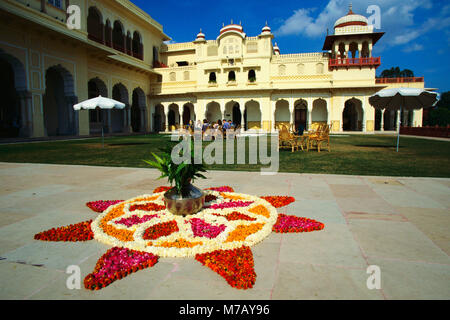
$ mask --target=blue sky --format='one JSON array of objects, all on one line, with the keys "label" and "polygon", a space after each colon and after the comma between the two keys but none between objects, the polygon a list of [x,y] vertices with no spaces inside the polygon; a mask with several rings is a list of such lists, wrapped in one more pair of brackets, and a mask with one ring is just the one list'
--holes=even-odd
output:
[{"label": "blue sky", "polygon": [[[322,50],[324,40],[328,29],[332,34],[334,22],[348,12],[349,0],[328,0],[306,1],[293,0],[273,1],[264,0],[216,1],[190,0],[167,0],[163,1],[131,0],[164,26],[164,32],[171,37],[173,42],[192,42],[201,27],[207,39],[215,39],[218,35],[223,23],[229,24],[232,18],[234,23],[242,22],[244,30],[248,36],[257,36],[267,21],[271,28],[282,54],[287,53],[317,52]],[[425,86],[429,88],[438,88],[439,92],[450,91],[450,65],[449,61],[450,43],[450,0],[376,0],[372,1],[352,0],[353,12],[367,16],[372,14],[365,12],[370,4],[380,6],[381,18],[381,29],[376,31],[387,32],[374,48],[373,56],[381,56],[382,65],[377,71],[377,75],[384,69],[397,66],[413,70],[416,76],[425,76]]]}]

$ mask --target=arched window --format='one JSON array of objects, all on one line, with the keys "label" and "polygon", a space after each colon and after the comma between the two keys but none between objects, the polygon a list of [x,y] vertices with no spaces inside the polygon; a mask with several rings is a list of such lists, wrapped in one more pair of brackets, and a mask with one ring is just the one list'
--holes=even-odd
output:
[{"label": "arched window", "polygon": [[316,66],[316,73],[318,74],[322,74],[324,71],[324,65],[321,63],[317,63]]},{"label": "arched window", "polygon": [[297,73],[299,74],[303,74],[304,72],[304,64],[298,64],[297,67]]},{"label": "arched window", "polygon": [[284,65],[279,65],[279,75],[282,76],[286,74],[286,66]]},{"label": "arched window", "polygon": [[176,81],[176,73],[175,72],[171,72],[169,75],[169,80],[172,81]]},{"label": "arched window", "polygon": [[111,23],[109,19],[107,19],[105,27],[105,44],[110,47],[112,47],[112,32]]},{"label": "arched window", "polygon": [[209,83],[215,83],[217,82],[216,78],[216,74],[215,72],[211,72],[209,75]]},{"label": "arched window", "polygon": [[143,46],[140,34],[136,31],[133,33],[132,48],[132,55],[137,58],[143,60]]},{"label": "arched window", "polygon": [[120,21],[116,20],[114,23],[113,32],[113,48],[122,52],[125,52],[125,38],[124,29],[122,24]]},{"label": "arched window", "polygon": [[256,75],[255,70],[251,69],[250,71],[249,69],[248,76],[248,81],[251,82],[255,82],[256,80]]},{"label": "arched window", "polygon": [[228,81],[236,81],[236,75],[234,71],[230,71],[228,74]]},{"label": "arched window", "polygon": [[132,40],[130,31],[127,32],[126,41],[126,52],[128,55],[132,55]]},{"label": "arched window", "polygon": [[88,38],[97,42],[102,43],[104,42],[103,31],[103,25],[102,16],[99,10],[95,7],[90,7],[88,13],[87,24]]},{"label": "arched window", "polygon": [[189,71],[184,71],[183,76],[185,81],[190,80],[190,75]]}]

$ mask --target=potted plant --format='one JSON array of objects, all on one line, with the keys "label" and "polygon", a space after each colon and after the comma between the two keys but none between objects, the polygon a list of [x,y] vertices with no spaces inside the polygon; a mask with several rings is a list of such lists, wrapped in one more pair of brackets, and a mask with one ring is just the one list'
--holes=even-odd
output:
[{"label": "potted plant", "polygon": [[200,211],[203,207],[205,199],[204,195],[201,189],[200,189],[191,184],[197,178],[207,179],[201,172],[206,172],[206,167],[202,164],[195,164],[194,159],[194,151],[193,142],[191,141],[190,163],[183,162],[179,164],[174,163],[171,156],[172,151],[170,147],[161,150],[162,154],[159,156],[152,152],[155,161],[145,160],[143,161],[161,172],[161,176],[157,179],[167,178],[170,184],[174,186],[164,194],[164,199],[166,207],[171,213],[184,216],[194,214]]}]

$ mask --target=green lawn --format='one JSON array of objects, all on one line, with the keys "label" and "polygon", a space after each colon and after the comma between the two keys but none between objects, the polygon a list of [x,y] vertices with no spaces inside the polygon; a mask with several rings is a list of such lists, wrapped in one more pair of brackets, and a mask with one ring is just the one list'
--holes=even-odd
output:
[{"label": "green lawn", "polygon": [[[395,149],[396,138],[392,136],[366,135],[354,135],[350,136],[331,136],[332,152],[324,151],[319,154],[317,151],[304,152],[300,151],[293,153],[287,149],[280,150],[280,166],[279,171],[284,172],[365,175],[433,177],[450,177],[450,142],[411,138],[401,138],[400,152],[396,154]],[[102,148],[101,139],[45,142],[8,145],[0,145],[0,162],[67,164],[126,167],[148,167],[141,159],[152,159],[151,152],[157,152],[160,147],[171,143],[169,136],[159,135],[112,137],[105,139],[105,148]],[[259,171],[262,165],[216,165],[209,166],[213,170],[234,170]]]}]

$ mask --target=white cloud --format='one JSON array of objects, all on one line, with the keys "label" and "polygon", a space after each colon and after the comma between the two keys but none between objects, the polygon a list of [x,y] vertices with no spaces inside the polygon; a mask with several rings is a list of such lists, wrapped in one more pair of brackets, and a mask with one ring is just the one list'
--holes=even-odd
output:
[{"label": "white cloud", "polygon": [[409,53],[409,52],[413,52],[420,51],[424,49],[424,46],[420,44],[415,43],[405,48],[403,51]]},{"label": "white cloud", "polygon": [[[429,30],[427,27],[425,32],[415,25],[415,11],[420,8],[428,9],[432,8],[432,4],[431,0],[379,0],[375,3],[381,8],[381,25],[382,31],[388,31],[385,36],[385,41],[390,46],[406,44],[414,40]],[[323,37],[328,27],[330,34],[333,30],[334,22],[348,12],[348,8],[349,0],[330,0],[325,8],[321,11],[316,8],[302,8],[294,11],[292,15],[282,22],[284,23],[275,31],[275,36],[296,35],[303,35],[312,38]],[[353,12],[363,15],[368,16],[367,8],[370,3],[366,0],[352,0]],[[442,14],[450,10],[447,5],[441,11]],[[438,21],[428,21],[434,24]]]}]

